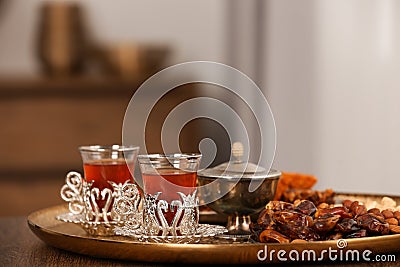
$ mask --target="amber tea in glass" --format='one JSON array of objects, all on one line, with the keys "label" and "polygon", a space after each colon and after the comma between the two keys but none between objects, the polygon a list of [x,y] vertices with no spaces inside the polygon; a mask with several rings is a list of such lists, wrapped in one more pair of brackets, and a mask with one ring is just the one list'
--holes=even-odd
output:
[{"label": "amber tea in glass", "polygon": [[[134,171],[135,163],[139,148],[132,146],[119,146],[121,145],[103,146],[96,145],[94,146],[83,146],[79,147],[83,162],[84,176],[86,182],[93,182],[92,187],[100,189],[100,191],[106,188],[113,190],[111,182],[118,184],[122,184],[127,181],[134,183],[134,179],[133,175]],[[106,200],[98,199],[95,201],[100,209],[104,207]]]},{"label": "amber tea in glass", "polygon": [[[150,155],[139,155],[138,159],[141,171],[143,183],[143,190],[145,197],[150,201],[144,202],[144,212],[150,214],[148,221],[157,221],[161,228],[165,226],[169,229],[170,234],[175,232],[179,235],[181,231],[174,229],[178,224],[182,222],[182,217],[184,212],[176,213],[180,210],[179,205],[184,206],[193,206],[193,209],[186,210],[186,213],[190,212],[192,217],[187,224],[198,225],[198,212],[195,206],[197,197],[196,198],[197,171],[201,158],[201,154],[174,154],[168,155],[152,154]],[[158,235],[162,235],[162,230],[158,232],[155,226],[153,234]],[[149,200],[153,198],[153,203]],[[150,220],[152,215],[154,220]],[[144,224],[148,223],[145,219]],[[152,206],[155,209],[151,210]]]}]

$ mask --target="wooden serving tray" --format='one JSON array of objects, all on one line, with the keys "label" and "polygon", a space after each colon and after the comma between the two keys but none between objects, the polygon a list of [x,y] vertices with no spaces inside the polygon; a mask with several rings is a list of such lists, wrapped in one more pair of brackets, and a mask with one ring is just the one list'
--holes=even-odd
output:
[{"label": "wooden serving tray", "polygon": [[[283,262],[276,257],[278,253],[289,262],[297,260],[297,254],[300,261],[333,261],[337,262],[349,260],[355,262],[362,261],[364,256],[374,262],[377,255],[384,255],[388,256],[400,253],[400,235],[393,235],[348,239],[343,239],[340,244],[335,241],[322,241],[284,244],[248,242],[244,243],[232,243],[216,238],[212,243],[180,244],[151,243],[135,241],[127,237],[118,236],[102,237],[89,236],[81,227],[72,223],[65,223],[54,219],[57,215],[68,212],[67,205],[60,205],[36,211],[28,216],[28,223],[31,230],[42,240],[49,245],[72,252],[102,258],[119,259],[143,262],[163,262],[195,264],[214,263],[237,264],[265,264],[269,262]],[[383,195],[349,194],[340,194],[336,197],[362,200],[367,198],[379,201]],[[400,197],[393,197],[395,201],[400,201]],[[329,258],[329,249],[333,252]],[[359,260],[356,259],[359,254]]]}]

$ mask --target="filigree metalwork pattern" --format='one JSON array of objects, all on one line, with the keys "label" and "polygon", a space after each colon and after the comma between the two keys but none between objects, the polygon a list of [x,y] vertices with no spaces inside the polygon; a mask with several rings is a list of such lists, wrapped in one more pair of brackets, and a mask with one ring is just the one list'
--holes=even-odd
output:
[{"label": "filigree metalwork pattern", "polygon": [[61,193],[61,198],[65,201],[69,203],[69,209],[71,213],[76,214],[81,214],[85,212],[86,206],[84,200],[84,192],[87,188],[86,182],[82,179],[81,175],[77,172],[72,171],[67,174],[66,179],[66,184],[62,186]]},{"label": "filigree metalwork pattern", "polygon": [[[177,192],[181,199],[179,200],[174,200],[169,203],[163,199],[158,199],[162,192],[158,192],[153,195],[145,193],[143,217],[143,233],[148,236],[165,236],[192,235],[196,232],[198,224],[199,212],[198,207],[199,201],[196,195],[196,190],[191,194],[186,195],[180,192]],[[170,223],[166,220],[165,213],[170,212],[175,215]]]},{"label": "filigree metalwork pattern", "polygon": [[215,237],[222,234],[226,233],[228,231],[225,227],[218,225],[203,224],[199,224],[197,228],[195,233],[191,235],[169,236],[149,236],[144,233],[143,227],[136,229],[131,229],[125,225],[123,226],[116,226],[114,229],[114,233],[117,235],[129,237],[134,240],[142,242],[163,243],[176,243],[180,244],[197,243],[211,243],[215,242]]},{"label": "filigree metalwork pattern", "polygon": [[[62,188],[60,193],[63,200],[69,203],[70,218],[73,218],[69,222],[79,223],[89,234],[96,235],[108,235],[113,234],[112,230],[115,225],[121,225],[125,224],[129,225],[132,229],[140,227],[142,220],[142,215],[139,209],[141,199],[139,190],[136,185],[128,181],[123,184],[119,183],[109,182],[112,188],[105,188],[101,190],[93,186],[93,182],[86,182],[78,172],[69,172],[66,177],[66,183]],[[66,216],[62,217],[58,216],[57,219],[65,221]],[[99,201],[103,204],[99,207]]]},{"label": "filigree metalwork pattern", "polygon": [[[159,198],[163,192],[158,192],[153,195],[147,193],[141,203],[141,193],[136,185],[128,181],[123,184],[119,183],[109,182],[112,188],[105,188],[101,190],[93,186],[93,182],[86,182],[78,172],[69,172],[66,177],[66,183],[61,190],[61,196],[69,205],[69,213],[58,215],[57,220],[78,224],[90,235],[120,235],[129,236],[140,241],[172,243],[192,243],[227,232],[225,227],[212,225],[198,225],[199,215],[198,205],[199,201],[196,195],[196,191],[188,195],[178,192],[180,199],[174,200],[169,203],[165,200]],[[165,215],[167,212],[174,215],[172,220],[168,221]],[[140,209],[143,204],[143,210]]]},{"label": "filigree metalwork pattern", "polygon": [[128,182],[126,182],[122,185],[113,183],[112,184],[114,188],[114,192],[116,195],[114,201],[113,207],[113,211],[115,211],[117,217],[116,219],[123,221],[133,229],[140,227],[142,220],[142,212],[139,210],[141,202],[141,198],[139,189],[136,185]]}]

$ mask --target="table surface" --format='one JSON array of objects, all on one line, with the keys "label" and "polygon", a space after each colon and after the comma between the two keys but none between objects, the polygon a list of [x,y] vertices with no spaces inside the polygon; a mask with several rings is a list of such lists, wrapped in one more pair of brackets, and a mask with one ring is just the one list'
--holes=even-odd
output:
[{"label": "table surface", "polygon": [[[92,266],[174,266],[177,264],[171,265],[159,263],[149,264],[151,263],[141,263],[129,262],[106,259],[100,259],[91,257],[68,252],[49,246],[36,237],[30,230],[28,226],[26,217],[2,217],[0,220],[0,266]],[[353,263],[345,264],[341,261],[340,266],[399,266],[400,260],[400,251],[396,256],[397,262],[379,262],[359,263],[355,264]],[[332,263],[330,264],[318,264],[318,266],[333,266],[336,264]],[[313,266],[309,264],[306,266]],[[298,263],[296,266],[300,266]]]}]

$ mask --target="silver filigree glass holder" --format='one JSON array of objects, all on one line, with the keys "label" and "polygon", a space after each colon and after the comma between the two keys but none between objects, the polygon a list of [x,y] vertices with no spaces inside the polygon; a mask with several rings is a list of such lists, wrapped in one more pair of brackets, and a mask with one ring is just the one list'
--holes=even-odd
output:
[{"label": "silver filigree glass holder", "polygon": [[[199,201],[195,191],[186,195],[180,192],[176,193],[181,197],[168,203],[165,199],[157,199],[162,195],[161,191],[154,194],[145,194],[143,206],[143,223],[139,228],[126,224],[122,226],[116,226],[114,229],[115,234],[128,237],[136,241],[158,243],[175,243],[179,244],[196,243],[208,243],[213,241],[215,236],[220,235],[228,231],[225,227],[217,225],[203,224],[199,224],[199,211],[198,207]],[[170,216],[165,216],[168,211]],[[169,221],[165,218],[169,217]]]},{"label": "silver filigree glass holder", "polygon": [[[57,216],[57,220],[79,224],[91,235],[114,235],[114,227],[119,226],[127,225],[132,229],[140,228],[142,221],[142,214],[139,209],[141,202],[140,191],[136,185],[128,181],[123,184],[119,183],[109,182],[113,189],[106,188],[100,189],[92,186],[93,182],[86,182],[78,172],[69,172],[66,177],[66,183],[62,188],[60,193],[63,200],[69,203],[69,213]],[[97,201],[105,201],[103,207],[99,207]]]},{"label": "silver filigree glass holder", "polygon": [[[165,200],[157,198],[162,194],[162,192],[158,192],[153,195],[145,193],[143,208],[143,234],[150,236],[189,236],[195,234],[197,230],[199,218],[199,207],[198,209],[199,201],[197,195],[197,189],[191,194],[186,195],[180,192],[177,192],[181,199],[172,201],[169,203]],[[172,219],[169,223],[165,216],[165,212],[169,212],[174,215]]]}]

